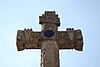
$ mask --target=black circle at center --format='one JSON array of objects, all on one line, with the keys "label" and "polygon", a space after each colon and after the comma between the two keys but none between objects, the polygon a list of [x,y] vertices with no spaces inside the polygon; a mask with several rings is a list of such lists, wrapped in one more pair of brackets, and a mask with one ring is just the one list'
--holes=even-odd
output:
[{"label": "black circle at center", "polygon": [[50,30],[45,30],[47,31],[43,31],[45,32],[43,33],[45,37],[51,38],[50,37],[54,36],[54,31]]}]

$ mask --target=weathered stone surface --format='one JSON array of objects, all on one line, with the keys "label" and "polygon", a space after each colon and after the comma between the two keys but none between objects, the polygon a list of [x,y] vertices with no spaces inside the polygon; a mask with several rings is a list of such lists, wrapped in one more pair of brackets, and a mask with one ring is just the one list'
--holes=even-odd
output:
[{"label": "weathered stone surface", "polygon": [[18,30],[17,35],[17,43],[16,41],[17,46],[17,50],[20,51],[25,49],[25,39],[24,32],[22,30]]},{"label": "weathered stone surface", "polygon": [[42,16],[39,16],[39,24],[41,24],[41,28],[42,27],[40,32],[31,31],[33,30],[31,29],[18,30],[17,35],[17,40],[16,42],[17,46],[17,50],[20,51],[24,50],[25,49],[41,49],[41,67],[60,67],[59,60],[59,49],[74,49],[80,51],[84,50],[83,49],[83,37],[80,29],[76,30],[73,29],[75,28],[67,28],[66,31],[58,31],[58,27],[60,26],[60,19],[56,13],[54,12],[56,11],[45,11],[45,14],[42,14]]},{"label": "weathered stone surface", "polygon": [[55,40],[59,46],[59,49],[75,49],[79,51],[82,51],[83,49],[83,39],[82,35],[81,30],[67,29],[67,31],[55,31],[57,32],[53,31],[55,32],[53,37],[48,38],[43,35],[43,34],[45,30],[41,32],[34,32],[28,29],[26,30],[22,30],[24,31],[20,30],[18,31],[17,36],[17,48],[20,52],[20,50],[29,49],[40,49],[43,42],[47,40]]},{"label": "weathered stone surface", "polygon": [[50,40],[43,42],[43,43],[41,47],[41,67],[59,67],[59,47],[55,41],[51,41]]}]

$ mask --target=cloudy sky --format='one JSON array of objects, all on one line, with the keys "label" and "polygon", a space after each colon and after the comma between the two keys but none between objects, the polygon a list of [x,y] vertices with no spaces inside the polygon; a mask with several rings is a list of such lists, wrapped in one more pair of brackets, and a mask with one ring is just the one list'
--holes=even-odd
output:
[{"label": "cloudy sky", "polygon": [[61,25],[59,28],[59,30],[66,30],[66,28],[70,28],[81,29],[84,39],[84,44],[83,51],[81,52],[74,50],[68,50],[68,49],[60,51],[60,67],[100,67],[100,28],[100,0],[0,0],[0,67],[40,67],[40,57],[41,53],[40,50],[32,49],[34,50],[26,50],[18,52],[16,46],[16,38],[17,30],[22,30],[25,28],[32,28],[34,32],[35,31],[41,31],[41,27],[39,24],[39,16],[43,14],[45,10],[46,11],[56,11],[57,14],[59,14]]}]

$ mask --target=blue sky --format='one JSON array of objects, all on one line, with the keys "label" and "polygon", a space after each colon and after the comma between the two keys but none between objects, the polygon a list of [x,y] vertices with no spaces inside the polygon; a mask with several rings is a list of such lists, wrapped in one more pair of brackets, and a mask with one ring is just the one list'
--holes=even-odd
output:
[{"label": "blue sky", "polygon": [[100,52],[99,54],[100,48],[100,9],[100,0],[0,0],[0,66],[3,67],[40,67],[40,54],[41,54],[40,50],[34,50],[36,49],[30,50],[26,50],[19,52],[17,51],[16,44],[16,38],[17,30],[22,30],[25,28],[32,28],[34,32],[35,31],[39,31],[41,30],[41,26],[39,24],[39,16],[43,14],[44,12],[45,11],[50,10],[56,11],[57,14],[59,14],[61,25],[59,28],[59,30],[66,30],[66,28],[70,28],[81,29],[83,34],[84,40],[84,44],[83,51],[81,52],[74,50],[61,50],[60,53],[60,67],[100,67]]}]

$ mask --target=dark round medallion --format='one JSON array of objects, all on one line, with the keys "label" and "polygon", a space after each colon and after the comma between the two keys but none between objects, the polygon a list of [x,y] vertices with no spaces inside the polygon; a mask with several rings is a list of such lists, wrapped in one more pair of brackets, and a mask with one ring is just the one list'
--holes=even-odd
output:
[{"label": "dark round medallion", "polygon": [[49,38],[53,36],[54,36],[54,31],[50,30],[45,30],[43,34],[44,34],[45,37]]}]

